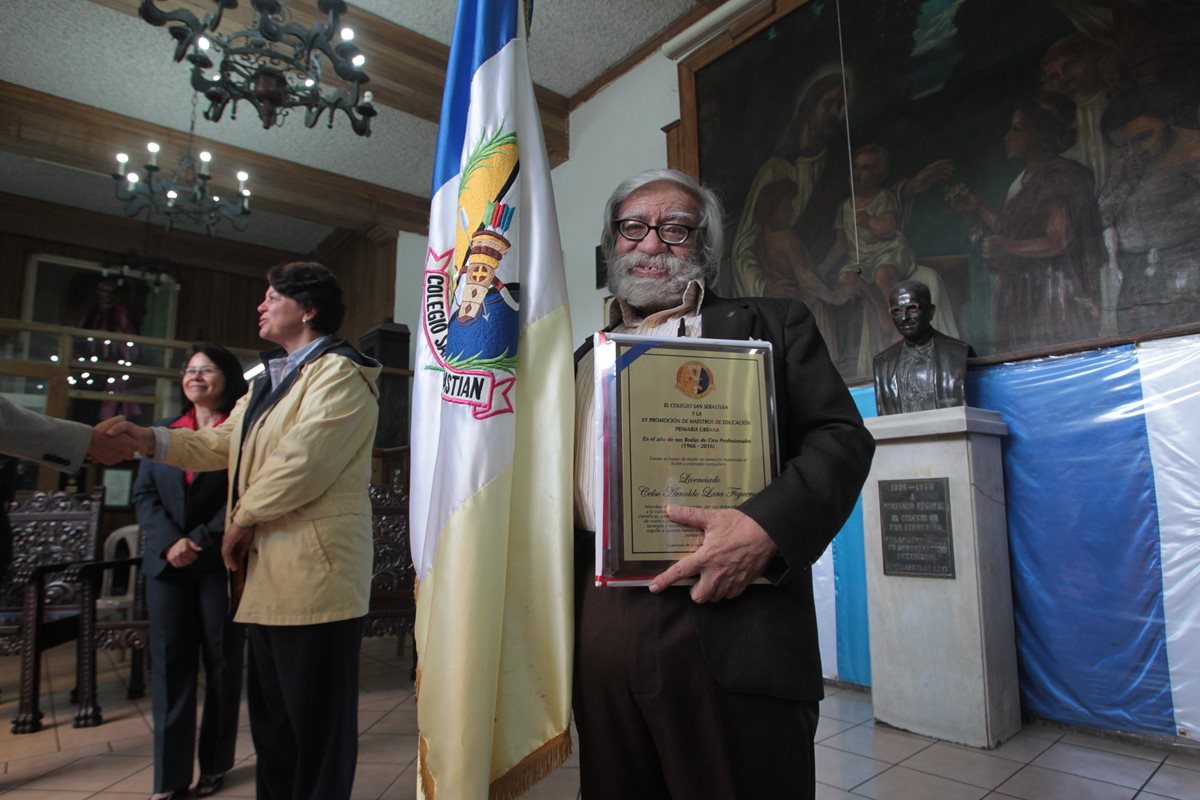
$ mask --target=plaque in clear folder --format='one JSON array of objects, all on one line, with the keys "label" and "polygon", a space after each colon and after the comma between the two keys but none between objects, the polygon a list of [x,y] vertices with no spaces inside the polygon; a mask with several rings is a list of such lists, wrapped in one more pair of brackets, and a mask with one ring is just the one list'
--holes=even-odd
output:
[{"label": "plaque in clear folder", "polygon": [[776,476],[778,455],[771,349],[770,342],[689,338],[658,338],[619,334],[597,333],[594,347],[596,467],[595,505],[597,586],[646,585],[658,574],[701,545],[702,533],[667,520],[662,508],[667,503],[707,508],[735,507],[766,486]]}]

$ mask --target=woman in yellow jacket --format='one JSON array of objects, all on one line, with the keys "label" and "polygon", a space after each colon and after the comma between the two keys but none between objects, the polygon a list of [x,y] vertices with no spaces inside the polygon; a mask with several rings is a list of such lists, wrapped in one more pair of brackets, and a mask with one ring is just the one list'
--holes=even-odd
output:
[{"label": "woman in yellow jacket", "polygon": [[257,795],[272,800],[337,800],[350,796],[356,763],[359,651],[368,604],[373,552],[368,488],[378,411],[376,381],[381,366],[334,336],[345,314],[342,292],[332,272],[318,263],[298,262],[271,268],[265,298],[258,307],[260,336],[280,347],[262,355],[266,369],[220,427],[200,430],[133,428],[143,449],[169,464],[194,471],[229,469],[230,492],[222,555],[234,576],[246,576],[234,620],[246,624],[249,647],[247,690],[252,736],[257,754]]}]

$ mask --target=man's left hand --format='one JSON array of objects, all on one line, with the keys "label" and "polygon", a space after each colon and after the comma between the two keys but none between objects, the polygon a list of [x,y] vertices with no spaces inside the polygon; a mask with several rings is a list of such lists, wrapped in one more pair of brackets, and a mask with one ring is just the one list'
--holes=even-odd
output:
[{"label": "man's left hand", "polygon": [[703,542],[695,552],[681,559],[655,578],[649,587],[652,592],[660,592],[683,578],[699,576],[690,593],[692,600],[699,603],[718,601],[737,597],[764,572],[770,560],[777,552],[775,544],[759,524],[738,509],[708,509],[668,504],[663,511],[671,521],[697,529],[704,534]]}]

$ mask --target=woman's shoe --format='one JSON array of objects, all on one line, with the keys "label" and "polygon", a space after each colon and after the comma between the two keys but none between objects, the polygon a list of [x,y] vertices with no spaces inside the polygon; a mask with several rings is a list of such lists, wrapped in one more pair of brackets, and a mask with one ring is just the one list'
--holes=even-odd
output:
[{"label": "woman's shoe", "polygon": [[174,790],[169,792],[153,793],[148,800],[180,800],[188,795],[188,789],[186,788]]},{"label": "woman's shoe", "polygon": [[213,795],[222,788],[226,774],[222,773],[217,775],[201,775],[198,780],[193,793],[198,797],[207,797]]}]

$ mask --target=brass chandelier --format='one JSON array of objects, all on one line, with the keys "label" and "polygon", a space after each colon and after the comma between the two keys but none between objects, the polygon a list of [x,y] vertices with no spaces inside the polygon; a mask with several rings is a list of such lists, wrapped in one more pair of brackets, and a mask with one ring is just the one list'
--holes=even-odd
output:
[{"label": "brass chandelier", "polygon": [[[371,93],[361,89],[370,79],[363,69],[365,58],[353,42],[353,30],[339,27],[339,20],[348,8],[343,0],[317,0],[318,9],[328,18],[325,26],[315,22],[309,29],[294,21],[282,0],[250,0],[256,15],[251,27],[222,36],[218,31],[225,10],[236,8],[239,0],[212,0],[215,9],[200,20],[186,7],[163,12],[153,0],[142,0],[138,14],[151,25],[166,26],[176,42],[174,61],[188,60],[192,64],[191,85],[210,102],[203,115],[210,121],[218,122],[231,101],[233,105],[231,116],[235,118],[239,101],[253,105],[266,130],[281,123],[292,109],[304,109],[304,124],[311,129],[328,110],[328,127],[332,127],[336,112],[343,111],[356,135],[369,136],[371,119],[376,115]],[[352,88],[323,89],[322,80],[331,78],[329,70]]]}]

